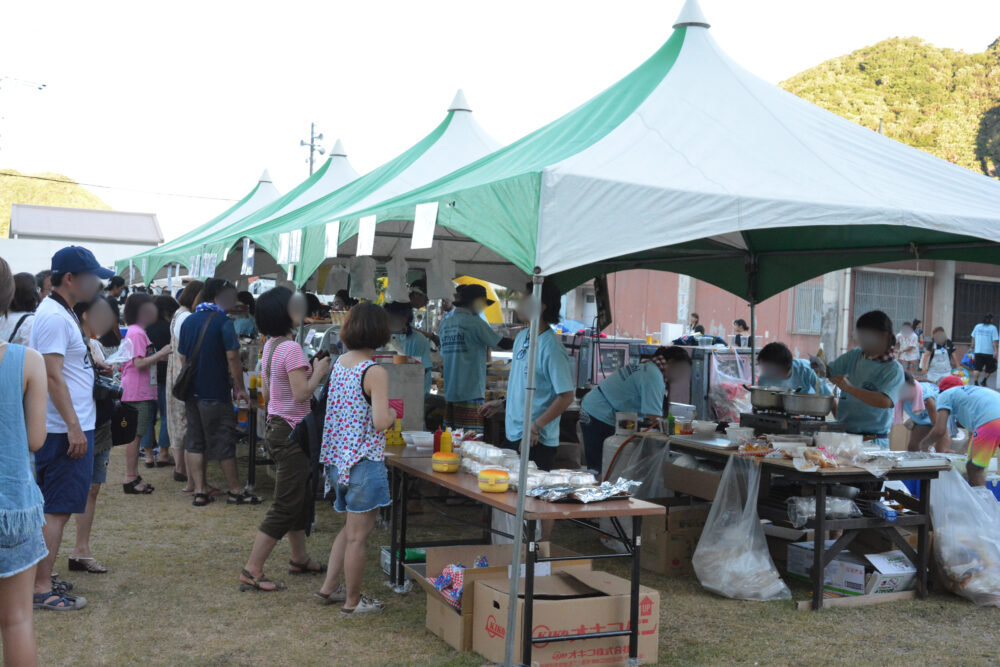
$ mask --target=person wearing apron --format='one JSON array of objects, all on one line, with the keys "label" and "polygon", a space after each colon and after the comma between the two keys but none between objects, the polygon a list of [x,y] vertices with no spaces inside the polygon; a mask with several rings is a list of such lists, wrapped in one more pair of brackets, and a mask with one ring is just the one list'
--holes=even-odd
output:
[{"label": "person wearing apron", "polygon": [[954,356],[955,348],[950,339],[947,338],[946,333],[943,327],[936,327],[932,334],[932,340],[927,343],[921,365],[928,381],[936,384],[946,376],[952,374],[952,369],[956,367]]},{"label": "person wearing apron", "polygon": [[902,367],[895,359],[894,348],[895,340],[891,319],[882,311],[871,311],[858,318],[855,329],[855,339],[859,346],[843,354],[829,365],[828,370],[832,383],[841,390],[837,411],[837,419],[844,425],[847,432],[863,435],[867,444],[889,449],[889,434],[893,421],[895,403],[898,399],[904,383],[904,372]]}]

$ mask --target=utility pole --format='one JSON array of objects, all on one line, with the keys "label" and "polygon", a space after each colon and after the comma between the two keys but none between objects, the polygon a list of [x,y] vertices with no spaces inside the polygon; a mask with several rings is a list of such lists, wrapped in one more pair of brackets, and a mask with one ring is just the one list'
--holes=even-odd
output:
[{"label": "utility pole", "polygon": [[317,145],[317,142],[323,139],[323,133],[316,134],[315,129],[315,123],[311,123],[310,130],[310,139],[307,143],[305,140],[300,140],[300,146],[305,146],[309,147],[309,156],[307,160],[309,167],[309,172],[310,176],[313,175],[314,167],[314,154],[318,152],[321,155],[325,154],[325,149]]}]

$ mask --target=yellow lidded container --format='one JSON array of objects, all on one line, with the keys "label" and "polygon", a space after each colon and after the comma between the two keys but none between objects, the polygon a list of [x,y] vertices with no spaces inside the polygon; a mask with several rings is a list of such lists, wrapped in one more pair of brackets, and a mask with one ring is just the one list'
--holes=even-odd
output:
[{"label": "yellow lidded container", "polygon": [[437,452],[432,455],[432,467],[434,471],[445,473],[453,473],[458,471],[460,467],[460,458],[459,454],[452,452]]},{"label": "yellow lidded container", "polygon": [[485,492],[502,493],[508,491],[509,481],[509,473],[504,469],[487,468],[479,472],[478,479],[479,489]]}]

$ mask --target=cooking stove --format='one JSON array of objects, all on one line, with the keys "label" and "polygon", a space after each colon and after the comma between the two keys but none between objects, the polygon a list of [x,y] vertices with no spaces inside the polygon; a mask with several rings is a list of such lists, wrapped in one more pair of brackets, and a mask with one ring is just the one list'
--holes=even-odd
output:
[{"label": "cooking stove", "polygon": [[790,415],[781,410],[758,410],[748,413],[741,413],[740,426],[754,429],[755,435],[768,434],[788,434],[795,435],[819,432],[842,432],[846,430],[840,422],[827,420],[823,418],[801,415]]}]

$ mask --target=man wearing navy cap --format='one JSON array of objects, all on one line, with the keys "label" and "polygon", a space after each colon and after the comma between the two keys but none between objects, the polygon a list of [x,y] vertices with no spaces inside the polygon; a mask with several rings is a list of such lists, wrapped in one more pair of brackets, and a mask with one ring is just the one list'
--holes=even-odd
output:
[{"label": "man wearing navy cap", "polygon": [[36,569],[34,607],[61,611],[81,609],[87,603],[84,598],[68,594],[69,584],[51,581],[51,574],[69,515],[85,511],[93,469],[93,438],[96,416],[94,390],[95,372],[79,322],[73,310],[74,304],[92,301],[101,289],[101,279],[112,278],[113,272],[101,266],[91,251],[80,246],[69,246],[58,251],[52,258],[51,271],[52,292],[38,306],[28,346],[42,353],[46,365],[49,397],[46,416],[47,436],[43,447],[35,454],[36,478],[44,498],[45,524],[43,528],[48,554]]}]

